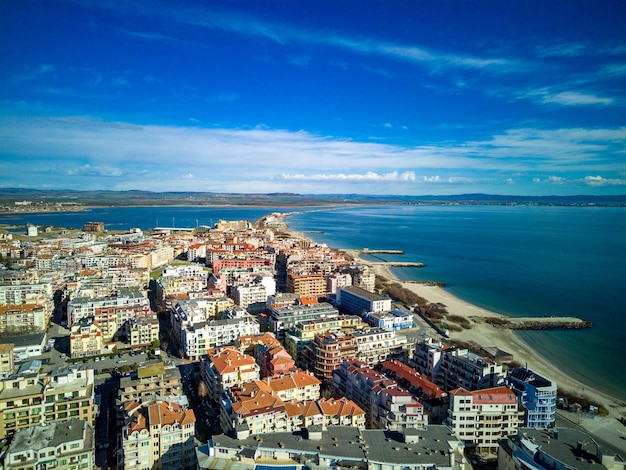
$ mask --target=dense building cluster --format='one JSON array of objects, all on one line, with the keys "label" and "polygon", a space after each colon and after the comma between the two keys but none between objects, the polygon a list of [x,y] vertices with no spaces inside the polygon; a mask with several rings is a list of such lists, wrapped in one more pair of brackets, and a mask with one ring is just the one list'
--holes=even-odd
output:
[{"label": "dense building cluster", "polygon": [[[282,232],[279,215],[271,215],[258,228],[246,221],[220,221],[212,228],[109,234],[100,222],[88,223],[82,231],[42,229],[45,238],[29,228],[27,241],[4,236],[0,244],[0,254],[13,262],[0,272],[0,436],[3,444],[0,465],[5,469],[95,468],[98,452],[108,453],[108,465],[119,469],[268,468],[469,469],[468,453],[506,460],[508,469],[549,468],[536,460],[533,468],[526,464],[534,456],[528,430],[555,432],[556,383],[526,368],[509,369],[492,359],[414,332],[420,319],[375,289],[375,276],[367,266],[356,265],[340,252]],[[101,369],[97,362],[149,352],[149,358]],[[64,338],[50,338],[51,323],[64,326]],[[116,389],[112,400],[103,402],[99,387]],[[210,435],[202,430],[213,424]]]}]

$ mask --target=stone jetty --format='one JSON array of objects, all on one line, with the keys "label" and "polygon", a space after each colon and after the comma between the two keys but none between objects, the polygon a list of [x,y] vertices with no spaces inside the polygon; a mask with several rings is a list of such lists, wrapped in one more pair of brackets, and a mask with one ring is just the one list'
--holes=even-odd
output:
[{"label": "stone jetty", "polygon": [[490,317],[483,320],[495,327],[516,330],[536,330],[559,329],[574,329],[591,328],[593,324],[589,321],[574,317],[526,317],[514,318]]}]

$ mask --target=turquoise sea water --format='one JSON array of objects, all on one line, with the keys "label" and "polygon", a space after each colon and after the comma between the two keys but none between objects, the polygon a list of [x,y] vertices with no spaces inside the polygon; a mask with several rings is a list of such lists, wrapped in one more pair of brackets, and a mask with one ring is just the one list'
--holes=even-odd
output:
[{"label": "turquoise sea water", "polygon": [[418,261],[427,263],[427,268],[395,268],[394,272],[400,279],[442,281],[451,293],[472,303],[510,316],[576,316],[593,321],[593,328],[586,330],[564,330],[521,332],[521,337],[565,372],[585,383],[626,400],[626,352],[623,346],[626,329],[626,208],[515,206],[386,206],[303,213],[288,218],[289,226],[298,231],[324,231],[309,235],[317,241],[339,248],[401,249],[407,253],[401,256],[381,255],[384,260]]},{"label": "turquoise sea water", "polygon": [[[324,231],[308,234],[314,240],[339,248],[400,249],[407,253],[401,256],[381,255],[386,260],[427,262],[427,268],[396,268],[393,272],[402,279],[443,281],[450,292],[470,302],[501,313],[514,316],[552,315],[579,317],[593,321],[592,329],[542,332],[523,332],[520,336],[565,372],[592,386],[626,400],[626,353],[623,344],[626,331],[626,208],[517,206],[380,206],[326,210],[303,211],[286,219],[291,228],[300,231]],[[0,215],[0,223],[48,225],[80,228],[88,221],[104,221],[106,229],[151,228],[157,226],[193,227],[197,225],[211,225],[219,220],[255,220],[273,211],[290,212],[294,209],[238,207],[128,207],[124,208],[101,208],[77,212],[36,214]]]}]

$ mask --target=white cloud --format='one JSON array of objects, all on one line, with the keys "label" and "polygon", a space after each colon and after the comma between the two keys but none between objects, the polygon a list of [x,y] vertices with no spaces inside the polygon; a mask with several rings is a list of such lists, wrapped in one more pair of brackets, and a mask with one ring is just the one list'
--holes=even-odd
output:
[{"label": "white cloud", "polygon": [[112,167],[92,166],[86,163],[85,165],[68,169],[65,173],[68,176],[92,176],[115,177],[119,177],[124,175],[124,171],[119,168]]},{"label": "white cloud", "polygon": [[[619,171],[624,171],[623,156],[626,128],[510,129],[483,140],[433,143],[426,145],[405,146],[371,142],[362,142],[317,135],[302,131],[273,130],[265,128],[244,129],[156,126],[139,126],[131,123],[95,121],[85,117],[54,117],[40,119],[0,118],[0,160],[2,185],[41,184],[53,173],[56,187],[95,186],[120,189],[130,188],[220,191],[263,192],[284,190],[330,192],[344,184],[372,184],[381,191],[393,192],[400,183],[405,188],[428,184],[470,187],[488,182],[503,182],[518,175],[552,175],[534,179],[535,183],[598,186],[620,185]],[[585,175],[601,175],[603,179],[583,179]]]},{"label": "white cloud", "polygon": [[621,104],[616,99],[596,94],[577,91],[555,91],[549,88],[531,89],[516,95],[521,98],[527,98],[539,104],[552,104],[564,106],[608,106]]},{"label": "white cloud", "polygon": [[608,179],[601,177],[603,176],[587,176],[583,179],[585,184],[589,186],[622,186],[626,185],[626,179]]},{"label": "white cloud", "polygon": [[337,174],[315,174],[311,175],[297,174],[291,174],[285,173],[280,175],[280,179],[289,180],[329,181],[381,181],[385,182],[394,181],[412,182],[416,181],[416,175],[412,172],[404,172],[402,173],[394,172],[382,174],[371,171],[369,171],[363,174],[345,174],[341,173]]}]

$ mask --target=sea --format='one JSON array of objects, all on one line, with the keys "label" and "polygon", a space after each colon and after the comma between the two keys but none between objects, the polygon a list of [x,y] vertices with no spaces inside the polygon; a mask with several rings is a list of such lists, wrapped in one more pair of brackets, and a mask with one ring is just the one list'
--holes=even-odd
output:
[{"label": "sea", "polygon": [[424,262],[425,268],[392,268],[398,279],[442,282],[450,293],[471,303],[510,316],[575,316],[591,321],[593,328],[581,330],[526,331],[517,333],[523,340],[565,373],[592,387],[626,401],[626,350],[624,346],[626,330],[626,207],[456,205],[385,205],[375,206],[312,208],[247,207],[110,207],[71,212],[12,214],[0,214],[0,224],[14,224],[21,228],[27,223],[80,229],[87,221],[102,221],[108,230],[124,230],[134,227],[149,229],[157,226],[182,227],[211,226],[219,220],[256,220],[272,212],[292,213],[286,220],[291,229],[302,232],[315,241],[335,248],[352,249],[404,250],[404,255],[376,255],[376,260]]}]

